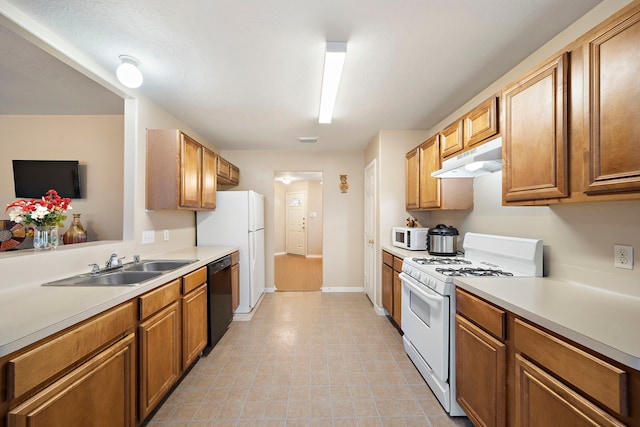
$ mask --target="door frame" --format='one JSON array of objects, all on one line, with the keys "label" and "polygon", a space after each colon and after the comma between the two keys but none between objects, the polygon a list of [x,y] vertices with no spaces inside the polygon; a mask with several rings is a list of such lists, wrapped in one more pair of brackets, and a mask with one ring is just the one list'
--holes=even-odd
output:
[{"label": "door frame", "polygon": [[[377,204],[377,162],[374,158],[367,166],[364,171],[364,181],[365,185],[364,194],[364,207],[365,211],[364,226],[364,237],[363,245],[364,257],[364,292],[373,303],[374,307],[378,306],[377,302],[378,278],[378,269],[379,263],[378,258],[377,219],[377,214],[376,210]],[[371,204],[367,203],[370,195],[372,199]],[[371,183],[367,182],[370,174]],[[371,230],[367,230],[369,224]]]}]

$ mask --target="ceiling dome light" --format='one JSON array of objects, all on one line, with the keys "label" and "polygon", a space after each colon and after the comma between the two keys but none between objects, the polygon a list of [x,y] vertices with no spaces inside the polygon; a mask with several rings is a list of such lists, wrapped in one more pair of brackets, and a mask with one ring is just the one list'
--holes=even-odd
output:
[{"label": "ceiling dome light", "polygon": [[127,55],[120,55],[119,57],[123,63],[117,67],[116,73],[118,80],[125,86],[131,88],[136,88],[142,85],[143,79],[142,74],[138,67],[139,63],[137,59]]}]

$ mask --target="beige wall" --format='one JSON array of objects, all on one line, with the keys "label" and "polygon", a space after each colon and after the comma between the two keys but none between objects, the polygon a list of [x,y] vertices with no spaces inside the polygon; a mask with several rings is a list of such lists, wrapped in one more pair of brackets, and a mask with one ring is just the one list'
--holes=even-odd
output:
[{"label": "beige wall", "polygon": [[[317,151],[313,152],[293,151],[289,152],[275,151],[255,151],[223,150],[220,154],[241,169],[240,185],[235,190],[254,190],[265,195],[266,283],[266,287],[274,287],[273,256],[275,252],[274,227],[274,171],[295,170],[322,171],[323,175],[322,195],[323,213],[323,288],[355,288],[363,289],[363,181],[364,151],[327,152]],[[339,174],[348,174],[349,191],[345,194],[339,191]]]},{"label": "beige wall", "polygon": [[123,225],[123,142],[124,120],[121,115],[105,116],[24,116],[0,115],[0,124],[3,140],[3,154],[0,158],[0,205],[3,209],[2,217],[9,219],[3,210],[6,205],[16,200],[14,188],[12,159],[39,160],[78,160],[81,168],[82,199],[74,199],[62,232],[66,230],[72,221],[72,213],[81,213],[81,219],[90,241],[122,239]]}]

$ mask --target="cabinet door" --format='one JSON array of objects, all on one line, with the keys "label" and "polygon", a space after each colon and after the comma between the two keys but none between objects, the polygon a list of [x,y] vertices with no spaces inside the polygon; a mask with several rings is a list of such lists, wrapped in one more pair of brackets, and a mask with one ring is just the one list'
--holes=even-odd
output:
[{"label": "cabinet door", "polygon": [[542,66],[520,81],[505,89],[502,96],[504,104],[503,155],[503,200],[507,202],[567,197],[568,193],[568,137],[567,114],[568,53],[565,53]]},{"label": "cabinet door", "polygon": [[207,283],[192,291],[183,297],[182,309],[183,323],[182,327],[183,333],[183,338],[182,369],[185,370],[196,360],[201,352],[205,348],[208,339],[207,332]]},{"label": "cabinet door", "polygon": [[392,267],[383,263],[382,266],[382,302],[383,308],[390,314],[388,315],[393,315],[393,277],[394,273]]},{"label": "cabinet door", "polygon": [[231,279],[232,301],[232,312],[235,312],[239,305],[240,297],[240,267],[237,263],[231,266]]},{"label": "cabinet door", "polygon": [[416,148],[407,153],[405,164],[405,187],[406,191],[405,198],[406,210],[414,210],[419,208],[419,175],[420,171],[419,156],[419,152],[418,148]]},{"label": "cabinet door", "polygon": [[474,145],[498,133],[497,106],[497,98],[494,96],[476,108],[467,115],[464,120],[464,147],[468,149]]},{"label": "cabinet door", "polygon": [[230,179],[231,183],[235,185],[239,184],[240,174],[240,169],[236,166],[231,164],[230,167]]},{"label": "cabinet door", "polygon": [[180,330],[179,301],[175,301],[166,308],[146,321],[140,324],[139,328],[140,344],[140,370],[139,411],[141,421],[146,417],[167,393],[180,376]]},{"label": "cabinet door", "polygon": [[518,353],[515,357],[516,409],[516,425],[523,427],[545,426],[584,427],[600,426],[605,427],[621,427],[625,425],[590,402],[542,369],[524,358]]},{"label": "cabinet door", "polygon": [[8,425],[14,427],[36,427],[57,426],[62,427],[89,426],[106,427],[135,425],[135,365],[134,334],[130,334],[77,368],[33,397],[9,412],[7,417]]},{"label": "cabinet door", "polygon": [[401,305],[402,283],[399,277],[399,272],[394,271],[393,276],[393,314],[392,316],[396,324],[401,328],[401,315],[402,309]]},{"label": "cabinet door", "polygon": [[222,157],[218,156],[217,159],[217,173],[218,177],[226,181],[230,180],[231,174],[230,167],[230,163]]},{"label": "cabinet door", "polygon": [[506,426],[506,345],[491,336],[457,314],[456,319],[456,373],[457,401],[475,425],[490,426]]},{"label": "cabinet door", "polygon": [[463,150],[464,146],[463,135],[463,120],[459,120],[449,126],[440,132],[440,142],[442,150],[441,154],[442,158],[447,158]]},{"label": "cabinet door", "polygon": [[180,174],[181,181],[180,204],[181,207],[200,208],[201,204],[201,182],[202,160],[201,150],[202,146],[184,134],[181,134],[181,155],[180,159],[181,163]]},{"label": "cabinet door", "polygon": [[217,172],[217,156],[209,149],[202,147],[202,188],[201,192],[202,196],[202,200],[201,207],[208,209],[216,209]]},{"label": "cabinet door", "polygon": [[441,190],[440,179],[432,177],[431,173],[439,169],[441,164],[440,159],[440,149],[439,136],[435,135],[418,147],[420,161],[419,182],[419,206],[421,209],[430,208],[436,208],[440,207],[440,202]]},{"label": "cabinet door", "polygon": [[640,133],[640,85],[637,80],[640,73],[640,56],[637,51],[640,44],[640,11],[636,10],[632,15],[626,16],[609,26],[601,29],[585,45],[585,80],[589,86],[585,88],[586,113],[585,122],[589,123],[589,152],[586,182],[586,194],[593,194],[632,191],[640,191],[640,145],[637,140]]}]

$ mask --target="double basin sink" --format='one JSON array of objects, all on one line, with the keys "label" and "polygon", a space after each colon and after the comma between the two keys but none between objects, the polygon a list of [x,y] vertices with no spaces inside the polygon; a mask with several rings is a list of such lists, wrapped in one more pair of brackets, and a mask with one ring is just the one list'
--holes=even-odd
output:
[{"label": "double basin sink", "polygon": [[137,263],[129,263],[122,266],[93,274],[92,273],[82,274],[43,284],[43,286],[135,286],[159,276],[166,272],[182,267],[197,261],[198,260],[144,260]]}]

